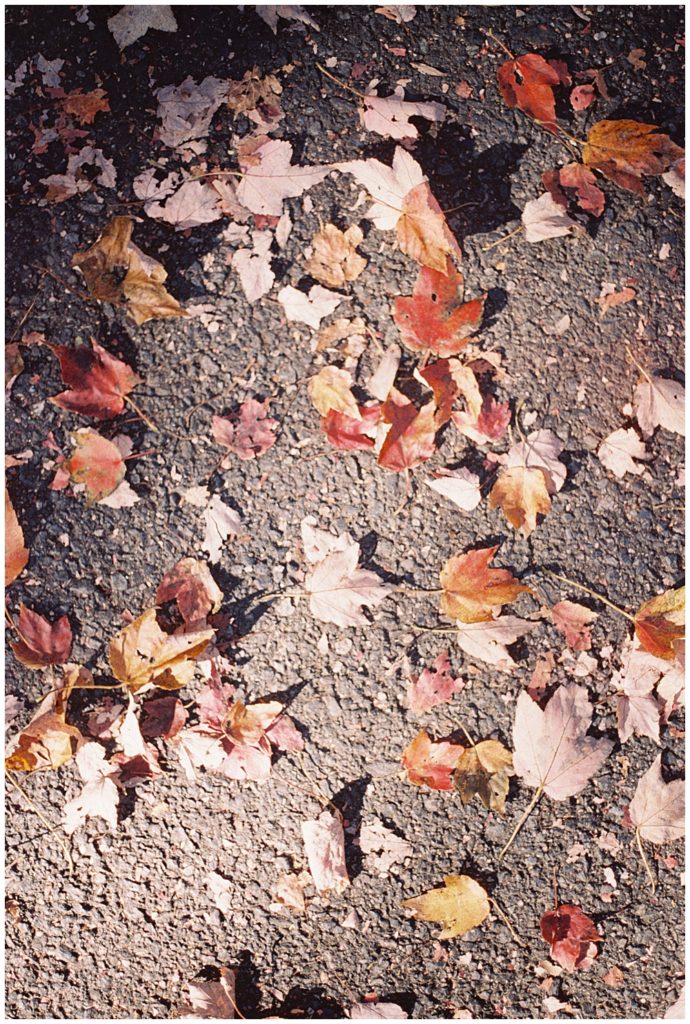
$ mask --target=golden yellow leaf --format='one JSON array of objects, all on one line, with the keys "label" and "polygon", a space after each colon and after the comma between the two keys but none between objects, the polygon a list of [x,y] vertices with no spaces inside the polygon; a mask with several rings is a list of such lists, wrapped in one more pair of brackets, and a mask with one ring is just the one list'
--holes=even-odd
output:
[{"label": "golden yellow leaf", "polygon": [[108,653],[111,668],[115,677],[134,693],[151,682],[164,689],[179,689],[190,681],[194,671],[193,659],[203,652],[214,635],[214,630],[210,628],[174,635],[166,633],[158,625],[155,607],[144,612],[140,617],[120,631],[110,643]]},{"label": "golden yellow leaf", "polygon": [[548,514],[551,504],[545,475],[541,469],[525,467],[513,467],[502,470],[489,495],[488,503],[490,509],[501,507],[509,522],[515,529],[519,529],[526,538],[536,527],[538,514]]},{"label": "golden yellow leaf", "polygon": [[334,366],[326,366],[320,372],[310,379],[308,386],[309,395],[316,409],[324,416],[331,410],[342,413],[355,420],[361,420],[362,417],[351,389],[352,377],[348,371]]},{"label": "golden yellow leaf", "polygon": [[356,252],[356,247],[363,241],[363,233],[358,226],[352,225],[344,232],[332,224],[328,224],[312,238],[313,253],[305,267],[308,273],[319,282],[329,287],[342,288],[346,282],[355,280],[366,267],[368,261]]},{"label": "golden yellow leaf", "polygon": [[455,785],[464,804],[470,803],[474,795],[478,795],[486,808],[503,814],[505,810],[505,801],[509,787],[509,776],[513,774],[512,755],[501,743],[495,740],[486,740],[464,750],[456,766],[453,777]]},{"label": "golden yellow leaf", "polygon": [[642,175],[659,175],[667,171],[669,167],[683,155],[683,150],[671,141],[668,135],[658,133],[656,126],[637,122],[632,120],[624,119],[613,121],[604,120],[593,125],[589,132],[587,142],[583,149],[582,160],[585,165],[596,168],[612,181],[626,189],[644,195]]},{"label": "golden yellow leaf", "polygon": [[489,563],[497,551],[497,545],[489,548],[471,550],[463,555],[450,557],[440,572],[440,581],[443,588],[440,603],[441,613],[452,619],[470,623],[492,620],[495,612],[505,604],[515,601],[521,592],[529,592],[530,588],[520,583],[509,570],[491,567]]},{"label": "golden yellow leaf", "polygon": [[480,884],[470,877],[465,875],[444,876],[444,887],[430,890],[420,896],[404,901],[402,905],[414,911],[417,919],[443,924],[443,931],[438,935],[439,939],[453,938],[462,935],[483,922],[490,912],[490,903],[486,892]]}]

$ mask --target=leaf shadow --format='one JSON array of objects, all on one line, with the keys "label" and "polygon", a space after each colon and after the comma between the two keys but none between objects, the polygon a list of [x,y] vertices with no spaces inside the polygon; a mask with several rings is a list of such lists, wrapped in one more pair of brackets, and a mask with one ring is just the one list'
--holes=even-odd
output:
[{"label": "leaf shadow", "polygon": [[367,789],[372,780],[371,775],[365,775],[360,778],[347,783],[331,798],[331,802],[336,806],[343,816],[345,827],[346,862],[350,878],[354,879],[362,872],[363,864],[363,855],[357,842],[361,828],[364,800]]}]

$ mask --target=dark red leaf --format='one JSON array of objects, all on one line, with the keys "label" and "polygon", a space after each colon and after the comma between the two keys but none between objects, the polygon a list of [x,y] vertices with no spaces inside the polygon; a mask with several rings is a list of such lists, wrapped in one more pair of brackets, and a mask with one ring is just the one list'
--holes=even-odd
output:
[{"label": "dark red leaf", "polygon": [[17,624],[17,631],[20,637],[19,641],[11,642],[11,647],[17,659],[30,668],[43,668],[49,665],[59,665],[67,662],[70,655],[73,638],[68,616],[63,616],[52,624],[38,613],[21,604]]},{"label": "dark red leaf", "polygon": [[593,921],[576,905],[562,904],[554,910],[546,912],[541,918],[540,925],[543,937],[551,946],[551,957],[568,972],[590,967],[599,953],[596,944],[602,940]]},{"label": "dark red leaf", "polygon": [[516,59],[512,59],[504,63],[498,71],[498,83],[505,102],[511,108],[517,107],[541,123],[551,133],[556,134],[555,100],[553,86],[560,84],[561,78],[559,72],[537,54],[526,54]]},{"label": "dark red leaf", "polygon": [[48,346],[59,359],[63,381],[71,388],[50,399],[52,403],[66,410],[102,420],[111,418],[119,414],[124,407],[124,397],[142,381],[127,364],[113,356],[91,339],[92,350],[84,346],[76,348],[54,344]]}]

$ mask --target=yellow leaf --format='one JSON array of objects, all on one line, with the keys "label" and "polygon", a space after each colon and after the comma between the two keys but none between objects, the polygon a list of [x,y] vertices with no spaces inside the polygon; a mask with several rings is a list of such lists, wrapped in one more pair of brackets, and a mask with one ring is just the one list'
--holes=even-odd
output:
[{"label": "yellow leaf", "polygon": [[536,528],[538,514],[548,514],[551,504],[544,473],[541,469],[524,467],[514,467],[502,470],[488,498],[489,508],[501,507],[511,525],[526,537]]},{"label": "yellow leaf", "polygon": [[453,938],[462,935],[483,922],[490,912],[490,906],[487,894],[483,887],[469,876],[444,876],[444,887],[431,890],[419,896],[403,902],[402,905],[414,911],[417,919],[443,924],[443,931],[438,935],[439,939]]},{"label": "yellow leaf", "polygon": [[348,371],[334,366],[326,366],[316,375],[310,379],[308,386],[309,395],[316,409],[324,416],[331,410],[342,413],[353,419],[361,420],[361,415],[357,403],[351,390],[352,378]]},{"label": "yellow leaf", "polygon": [[614,121],[603,120],[597,123],[590,129],[582,157],[583,163],[599,170],[607,177],[622,187],[644,196],[642,175],[661,175],[683,155],[683,150],[671,141],[668,135],[658,133],[656,126],[637,122],[632,120],[623,119]]},{"label": "yellow leaf", "polygon": [[164,632],[158,625],[155,608],[151,608],[117,634],[109,645],[108,655],[113,675],[133,693],[152,682],[165,689],[180,688],[190,681],[193,671],[193,659],[203,652],[215,633],[211,628],[173,635]]},{"label": "yellow leaf", "polygon": [[461,756],[454,771],[454,782],[464,804],[470,803],[474,795],[478,795],[486,808],[503,814],[505,810],[505,800],[509,787],[509,776],[513,774],[512,755],[500,742],[493,740],[486,740],[466,749]]}]

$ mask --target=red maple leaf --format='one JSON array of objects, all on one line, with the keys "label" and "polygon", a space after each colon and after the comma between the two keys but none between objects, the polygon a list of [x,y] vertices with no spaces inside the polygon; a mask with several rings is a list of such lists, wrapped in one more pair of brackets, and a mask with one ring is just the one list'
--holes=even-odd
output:
[{"label": "red maple leaf", "polygon": [[438,427],[436,416],[437,409],[435,401],[429,401],[418,411],[414,404],[393,387],[387,400],[381,408],[382,419],[392,425],[379,452],[378,463],[386,468],[399,472],[412,467],[430,458],[435,452],[435,437]]},{"label": "red maple leaf", "polygon": [[555,99],[552,87],[562,82],[559,72],[542,57],[532,53],[505,62],[498,71],[498,83],[505,102],[511,108],[517,107],[541,123],[550,133],[557,134],[556,124]]},{"label": "red maple leaf", "polygon": [[445,274],[427,267],[422,268],[415,284],[412,296],[398,297],[394,302],[393,317],[404,344],[413,351],[427,351],[442,357],[455,355],[465,347],[470,336],[478,329],[483,313],[485,297],[462,304],[463,276],[448,257]]},{"label": "red maple leaf", "polygon": [[412,784],[440,790],[453,790],[452,774],[464,748],[445,740],[432,742],[426,730],[422,729],[406,748],[402,756],[402,763]]},{"label": "red maple leaf", "polygon": [[357,420],[341,412],[331,409],[322,419],[321,424],[328,440],[336,447],[342,450],[368,450],[374,447],[375,441],[370,434],[375,429],[381,418],[381,405],[368,406],[357,406],[361,415],[361,419]]},{"label": "red maple leaf", "polygon": [[48,347],[59,359],[63,382],[71,388],[49,399],[52,403],[66,410],[101,420],[112,418],[122,412],[126,395],[142,381],[129,365],[113,356],[91,338],[92,350],[84,346],[76,348],[49,343]]},{"label": "red maple leaf", "polygon": [[67,662],[70,655],[73,637],[68,617],[64,615],[52,624],[42,616],[21,604],[17,624],[18,641],[11,643],[12,650],[19,661],[31,668],[42,668],[52,665],[59,665]]},{"label": "red maple leaf", "polygon": [[562,904],[554,910],[546,912],[541,918],[540,926],[543,937],[551,946],[551,957],[568,972],[590,967],[599,953],[596,944],[602,940],[593,921],[576,905]]}]

